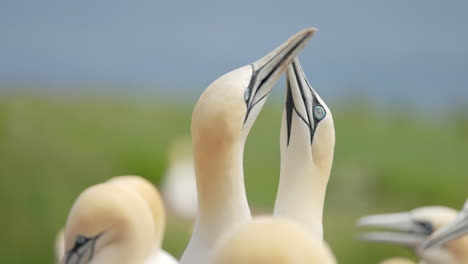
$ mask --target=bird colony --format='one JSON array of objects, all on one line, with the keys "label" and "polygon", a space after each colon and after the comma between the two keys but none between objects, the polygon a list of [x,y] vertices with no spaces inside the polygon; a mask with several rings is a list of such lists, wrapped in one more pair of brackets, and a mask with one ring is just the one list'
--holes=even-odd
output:
[{"label": "bird colony", "polygon": [[[260,59],[223,75],[208,86],[199,98],[193,110],[191,125],[191,148],[184,147],[190,140],[184,139],[175,142],[170,155],[170,166],[159,192],[153,184],[140,176],[119,176],[85,189],[76,199],[69,212],[64,228],[58,234],[55,247],[57,263],[70,264],[100,264],[104,263],[123,264],[287,264],[338,263],[332,251],[323,238],[322,218],[326,191],[334,157],[335,133],[332,112],[308,81],[297,57],[317,30],[308,28],[299,32]],[[359,227],[374,227],[391,229],[396,232],[385,231],[367,232],[359,236],[362,240],[396,244],[411,248],[424,264],[468,263],[468,201],[461,211],[440,206],[424,207],[407,212],[365,216],[356,222]],[[252,216],[246,196],[243,167],[244,146],[250,131],[270,92],[284,72],[286,77],[285,91],[286,97],[282,116],[280,138],[280,180],[272,215]],[[194,219],[193,233],[180,261],[161,248],[165,231],[166,205],[169,212],[189,221]],[[405,259],[396,257],[380,263],[414,263]]]}]

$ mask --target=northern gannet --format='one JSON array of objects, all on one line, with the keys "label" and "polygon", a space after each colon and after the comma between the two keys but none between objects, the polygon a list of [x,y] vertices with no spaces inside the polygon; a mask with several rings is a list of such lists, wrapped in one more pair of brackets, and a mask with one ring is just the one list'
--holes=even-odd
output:
[{"label": "northern gannet", "polygon": [[379,262],[379,264],[416,264],[415,262],[405,258],[395,257],[396,258],[392,258]]},{"label": "northern gannet", "polygon": [[289,219],[273,218],[267,218],[265,219],[259,219],[245,224],[222,239],[215,249],[215,253],[213,259],[209,264],[310,264],[314,263],[327,264],[337,263],[328,246],[321,240],[313,236],[298,223]]},{"label": "northern gannet", "polygon": [[451,208],[440,206],[428,206],[414,209],[408,212],[404,212],[366,216],[358,220],[357,225],[361,227],[370,227],[392,229],[400,232],[390,232],[386,231],[372,232],[364,233],[358,237],[362,240],[395,244],[407,247],[413,250],[424,263],[433,264],[445,263],[446,264],[453,263],[453,258],[448,249],[427,251],[428,250],[421,250],[421,245],[431,234],[449,223],[456,217],[457,211]]},{"label": "northern gannet", "polygon": [[197,102],[193,111],[191,128],[196,176],[198,200],[198,209],[193,232],[189,243],[181,259],[181,263],[206,263],[218,238],[227,231],[252,219],[246,196],[243,175],[243,154],[246,138],[270,91],[296,55],[302,50],[315,31],[312,27],[301,31],[264,57],[257,61],[227,73],[216,80],[206,89]]},{"label": "northern gannet", "polygon": [[287,94],[285,109],[283,113],[280,139],[281,157],[281,163],[280,180],[274,210],[274,216],[287,217],[300,223],[309,231],[319,239],[323,239],[322,218],[325,195],[333,160],[335,140],[335,133],[332,113],[325,103],[311,86],[307,80],[297,57],[287,71]]},{"label": "northern gannet", "polygon": [[145,260],[144,264],[175,264],[179,262],[170,254],[161,248],[163,238],[165,233],[166,215],[164,206],[159,192],[154,185],[144,178],[139,176],[127,175],[129,176],[118,176],[109,180],[108,183],[112,184],[116,184],[124,188],[128,188],[140,195],[148,206],[151,212],[154,225],[154,238],[152,254]]},{"label": "northern gannet", "polygon": [[165,173],[161,187],[161,191],[168,210],[171,216],[175,216],[180,219],[191,222],[195,219],[197,208],[197,195],[195,173],[192,149],[190,138],[180,137],[175,140],[171,145],[169,151],[169,160],[168,167]]},{"label": "northern gannet", "polygon": [[464,264],[468,264],[468,199],[463,208],[454,220],[438,230],[427,240],[426,240],[422,246],[422,251],[435,251],[437,252],[442,250],[450,252],[453,257],[457,263]]},{"label": "northern gannet", "polygon": [[151,211],[140,195],[126,188],[113,184],[104,183],[89,187],[78,196],[68,216],[65,229],[65,244],[66,254],[63,260],[63,264],[96,264],[111,263],[116,264],[143,263],[152,252],[154,245],[154,225]]}]

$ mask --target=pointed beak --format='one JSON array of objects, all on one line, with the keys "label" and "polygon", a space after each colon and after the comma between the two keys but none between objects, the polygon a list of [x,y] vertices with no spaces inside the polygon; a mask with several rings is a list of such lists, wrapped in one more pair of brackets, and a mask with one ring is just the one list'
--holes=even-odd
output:
[{"label": "pointed beak", "polygon": [[247,105],[249,110],[257,103],[266,97],[279,79],[281,75],[292,61],[304,48],[317,29],[313,28],[308,28],[299,32],[275,49],[262,58],[252,63],[253,73],[249,87],[250,93],[254,96],[250,96]]},{"label": "pointed beak", "polygon": [[[290,140],[292,125],[292,117],[294,113],[306,124],[310,132],[310,141],[312,142],[316,127],[319,121],[325,117],[327,111],[321,105],[318,100],[318,96],[307,80],[298,58],[295,58],[291,65],[288,68],[286,75],[287,86],[286,105],[287,136],[288,145]],[[317,111],[313,110],[317,107]]]},{"label": "pointed beak", "polygon": [[428,236],[427,231],[412,220],[410,213],[403,212],[401,213],[383,214],[366,216],[358,220],[357,225],[359,227],[363,227],[384,228],[394,230],[400,232],[372,232],[364,233],[358,236],[359,239],[367,241],[376,242],[389,243],[396,244],[413,248],[416,248],[421,245]]},{"label": "pointed beak", "polygon": [[421,248],[425,249],[441,246],[445,243],[451,240],[457,239],[463,236],[468,234],[468,210],[466,211],[464,210],[459,214],[455,220],[450,223],[434,233],[429,239],[425,241]]}]

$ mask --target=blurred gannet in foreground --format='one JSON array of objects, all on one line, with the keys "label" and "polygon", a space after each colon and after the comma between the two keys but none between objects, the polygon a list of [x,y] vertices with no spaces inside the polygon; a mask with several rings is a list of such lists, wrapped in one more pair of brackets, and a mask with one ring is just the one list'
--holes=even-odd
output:
[{"label": "blurred gannet in foreground", "polygon": [[385,260],[379,263],[380,264],[414,264],[416,263],[412,261],[404,258],[395,257],[397,258],[393,258]]},{"label": "blurred gannet in foreground", "polygon": [[468,199],[465,203],[464,207],[453,221],[446,225],[442,228],[438,230],[421,246],[424,251],[433,251],[431,250],[439,251],[444,249],[450,252],[455,260],[454,264],[455,263],[468,264]]},{"label": "blurred gannet in foreground", "polygon": [[197,210],[197,195],[195,173],[192,150],[192,145],[190,139],[184,137],[176,139],[170,147],[169,156],[169,164],[161,186],[162,194],[167,206],[169,212],[179,218],[186,220],[193,221],[195,218]]},{"label": "blurred gannet in foreground", "polygon": [[323,239],[322,219],[325,195],[333,160],[335,140],[335,133],[333,119],[331,112],[325,103],[310,85],[306,78],[298,59],[296,58],[287,71],[287,92],[286,105],[283,114],[280,139],[281,153],[281,166],[279,186],[274,209],[274,215],[289,218],[298,222],[319,239]]},{"label": "blurred gannet in foreground", "polygon": [[117,176],[107,182],[111,184],[116,184],[124,188],[128,188],[132,191],[141,196],[150,209],[152,216],[154,227],[153,253],[146,259],[145,264],[175,264],[179,262],[171,255],[161,248],[162,242],[164,236],[166,220],[166,216],[164,206],[160,195],[156,187],[143,177],[137,176]]},{"label": "blurred gannet in foreground", "polygon": [[154,245],[154,225],[151,211],[142,197],[134,192],[115,184],[104,183],[92,186],[82,192],[76,200],[68,216],[65,231],[65,245],[66,253],[63,263],[68,264],[83,264],[87,263],[94,264],[111,263],[116,264],[143,263],[151,255]]},{"label": "blurred gannet in foreground", "polygon": [[304,47],[315,31],[312,27],[301,31],[261,59],[253,63],[237,69],[226,74],[214,81],[204,92],[199,99],[193,111],[191,128],[197,184],[198,204],[198,210],[194,228],[190,241],[180,261],[185,264],[190,263],[199,264],[207,262],[218,238],[227,231],[252,219],[246,196],[243,175],[243,157],[244,145],[249,132],[271,89],[293,59]]},{"label": "blurred gannet in foreground", "polygon": [[297,223],[287,219],[275,218],[273,219],[258,219],[242,226],[237,230],[223,238],[215,250],[214,259],[209,263],[214,264],[315,264],[332,264],[336,262],[328,247],[324,244],[322,240],[310,235],[305,229]]},{"label": "blurred gannet in foreground", "polygon": [[433,251],[421,250],[422,243],[434,232],[451,222],[457,216],[457,211],[448,207],[440,206],[428,206],[414,209],[408,212],[395,213],[366,216],[358,220],[357,225],[361,227],[369,227],[393,229],[400,232],[369,232],[362,234],[359,238],[367,241],[388,243],[400,245],[411,248],[421,259],[425,263],[430,264],[443,263],[447,264],[451,263],[455,263],[449,248]]}]

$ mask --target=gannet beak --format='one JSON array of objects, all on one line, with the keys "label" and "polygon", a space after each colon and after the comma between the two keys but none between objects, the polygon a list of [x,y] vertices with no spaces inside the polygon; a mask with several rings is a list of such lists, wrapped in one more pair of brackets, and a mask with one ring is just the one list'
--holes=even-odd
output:
[{"label": "gannet beak", "polygon": [[298,59],[296,57],[289,67],[286,74],[287,82],[286,110],[287,132],[287,141],[289,146],[289,140],[290,140],[292,124],[292,115],[294,111],[304,123],[308,126],[310,133],[310,138],[311,144],[313,139],[317,125],[326,116],[327,111],[318,99],[318,95],[308,82]]},{"label": "gannet beak", "polygon": [[468,210],[460,212],[456,219],[450,223],[434,233],[431,237],[424,242],[421,249],[427,249],[429,248],[441,246],[448,241],[456,239],[464,235],[468,234]]},{"label": "gannet beak", "polygon": [[358,220],[357,226],[362,227],[371,227],[392,229],[399,232],[370,232],[361,234],[358,238],[362,240],[376,242],[389,243],[401,245],[413,248],[419,247],[430,234],[425,228],[416,222],[413,221],[410,213],[405,212],[401,213],[398,213],[375,215],[366,216]]},{"label": "gannet beak", "polygon": [[259,102],[267,96],[282,74],[291,62],[305,46],[315,32],[316,28],[307,28],[297,33],[281,45],[262,58],[252,63],[253,72],[251,80],[248,88],[249,94],[245,96],[249,98],[246,101],[248,112]]},{"label": "gannet beak", "polygon": [[95,249],[96,241],[100,238],[103,233],[101,233],[93,237],[78,236],[76,237],[74,247],[67,251],[65,256],[61,263],[65,264],[73,264],[88,263],[93,257]]}]

